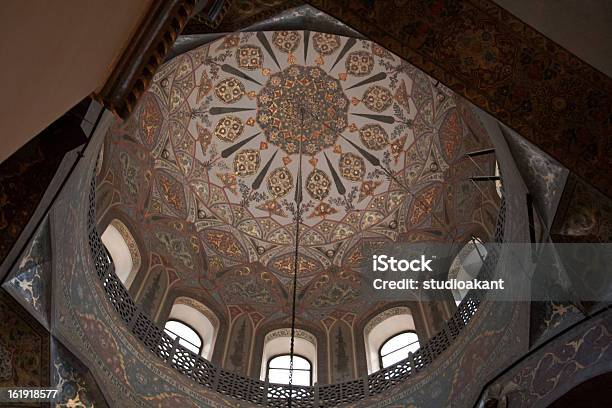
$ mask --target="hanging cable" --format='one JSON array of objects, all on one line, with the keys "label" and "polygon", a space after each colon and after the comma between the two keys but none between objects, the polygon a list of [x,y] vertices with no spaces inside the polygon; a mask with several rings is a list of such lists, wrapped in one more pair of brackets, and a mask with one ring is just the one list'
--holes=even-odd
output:
[{"label": "hanging cable", "polygon": [[[397,184],[401,189],[412,197],[416,201],[426,206],[429,206],[422,198],[418,196],[407,186],[401,181],[396,176],[390,169],[384,166],[377,157],[354,143],[338,130],[330,126],[326,123],[310,112],[307,113],[314,119],[318,121],[326,128],[347,142],[355,148],[365,160],[367,160],[372,166],[381,170],[389,180]],[[445,225],[439,217],[434,213],[432,208],[431,214],[432,218],[436,220],[441,226]],[[457,227],[455,225],[455,230],[453,234],[453,244],[458,234]],[[447,229],[447,231],[450,235],[451,231]]]},{"label": "hanging cable", "polygon": [[289,382],[289,390],[288,407],[292,408],[293,390],[292,392],[293,378],[294,350],[295,335],[297,292],[297,279],[299,264],[299,237],[301,218],[302,186],[302,182],[301,178],[302,172],[302,147],[304,124],[304,108],[300,105],[300,117],[301,123],[300,125],[298,170],[296,182],[296,189],[294,198],[296,205],[295,217],[296,227],[295,239],[294,258],[293,283],[292,304],[292,315],[291,326],[290,347]]}]

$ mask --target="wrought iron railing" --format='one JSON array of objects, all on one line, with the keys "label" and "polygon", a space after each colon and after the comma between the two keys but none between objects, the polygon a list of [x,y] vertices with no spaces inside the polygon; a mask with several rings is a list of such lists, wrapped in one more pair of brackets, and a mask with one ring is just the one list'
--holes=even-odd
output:
[{"label": "wrought iron railing", "polygon": [[[416,351],[400,362],[364,377],[340,383],[309,386],[292,386],[270,383],[233,373],[216,366],[179,344],[180,337],[173,339],[154,323],[149,316],[141,311],[115,273],[114,266],[97,230],[95,207],[95,176],[92,181],[89,197],[88,232],[91,254],[98,277],[101,281],[109,300],[133,334],[152,352],[179,372],[201,385],[222,394],[257,405],[281,408],[288,407],[289,396],[292,396],[291,406],[295,408],[318,407],[332,407],[358,401],[369,396],[379,394],[404,381],[416,373],[424,369],[451,345],[476,312],[486,291],[471,290],[459,305],[451,319],[446,322],[442,330],[428,340]],[[502,195],[493,244],[488,249],[487,255],[478,277],[485,279],[491,276],[496,266],[504,231],[506,206]]]}]

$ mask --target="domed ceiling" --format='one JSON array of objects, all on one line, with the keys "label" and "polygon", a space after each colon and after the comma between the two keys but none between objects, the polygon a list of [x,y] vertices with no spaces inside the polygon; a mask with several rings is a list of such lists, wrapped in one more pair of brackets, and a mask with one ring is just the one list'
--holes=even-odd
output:
[{"label": "domed ceiling", "polygon": [[[471,118],[466,105],[442,85],[370,41],[306,31],[237,33],[179,56],[161,68],[130,120],[112,130],[104,155],[106,169],[99,204],[129,221],[149,257],[164,267],[170,289],[195,288],[222,309],[235,305],[247,306],[264,319],[282,319],[290,314],[297,223],[299,217],[298,318],[319,321],[334,313],[357,313],[370,304],[359,296],[360,279],[357,270],[364,242],[431,241],[460,241],[476,231],[490,232],[495,220],[497,197],[490,186],[482,185],[483,194],[466,179],[478,173],[475,164],[465,158],[465,152],[489,146],[488,139]],[[477,165],[490,170],[494,162],[489,157],[480,157]]]}]

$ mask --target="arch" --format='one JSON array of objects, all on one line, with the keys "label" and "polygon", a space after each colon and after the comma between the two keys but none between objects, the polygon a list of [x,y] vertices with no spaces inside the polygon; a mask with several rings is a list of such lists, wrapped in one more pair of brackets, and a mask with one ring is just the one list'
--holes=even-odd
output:
[{"label": "arch", "polygon": [[408,330],[409,331],[404,331],[391,336],[386,340],[384,341],[379,350],[379,363],[381,368],[385,368],[408,357],[408,352],[413,353],[420,348],[419,338],[416,332]]},{"label": "arch", "polygon": [[179,321],[194,330],[201,340],[201,345],[199,354],[210,361],[214,348],[219,326],[219,320],[213,312],[201,303],[193,299],[186,297],[179,297],[175,299],[169,315],[167,321]]},{"label": "arch", "polygon": [[[282,328],[268,332],[264,339],[263,354],[262,352],[260,379],[265,380],[268,373],[268,364],[271,359],[283,355],[288,355],[290,351],[291,328]],[[317,382],[318,375],[317,364],[317,339],[313,334],[305,330],[300,329],[296,329],[295,333],[294,350],[294,355],[305,359],[309,361],[311,368],[311,384]]]},{"label": "arch", "polygon": [[[212,353],[208,360],[223,367],[224,361],[224,355],[226,339],[229,334],[230,328],[227,320],[227,316],[224,311],[209,294],[197,288],[175,287],[171,287],[165,295],[162,302],[156,310],[156,321],[162,323],[169,319],[172,307],[177,303],[188,303],[202,306],[202,310],[213,323],[216,329],[215,341]],[[147,281],[151,278],[146,278]],[[144,296],[141,292],[141,297]]]},{"label": "arch", "polygon": [[[463,281],[467,281],[477,277],[484,262],[487,252],[486,247],[480,239],[473,237],[472,240],[468,241],[458,252],[450,265],[448,275],[448,279],[455,279]],[[452,294],[456,304],[459,305],[468,292],[467,290],[452,289]]]},{"label": "arch", "polygon": [[193,327],[179,320],[168,320],[164,327],[164,331],[173,339],[180,338],[178,343],[194,353],[199,355],[202,351],[203,341],[201,337]]},{"label": "arch", "polygon": [[384,343],[392,337],[403,332],[415,332],[418,336],[411,310],[407,307],[401,306],[388,309],[377,315],[368,322],[364,329],[364,338],[366,354],[366,358],[368,374],[378,371],[382,368],[381,366],[380,351]]},{"label": "arch", "polygon": [[108,251],[114,264],[116,275],[128,290],[131,286],[138,271],[141,265],[141,258],[139,249],[131,233],[124,223],[117,219],[113,219],[107,227],[101,237],[102,242]]},{"label": "arch", "polygon": [[[266,365],[266,375],[270,383],[287,384],[289,383],[289,372],[291,371],[290,354],[281,354],[269,358]],[[312,386],[313,382],[313,373],[312,369],[313,365],[309,359],[301,355],[294,353],[293,362],[293,376],[292,385]]]}]

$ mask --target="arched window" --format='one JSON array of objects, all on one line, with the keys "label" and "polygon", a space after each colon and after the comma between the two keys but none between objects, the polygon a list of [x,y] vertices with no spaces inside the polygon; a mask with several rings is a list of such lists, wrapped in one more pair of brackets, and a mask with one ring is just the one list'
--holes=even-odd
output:
[{"label": "arched window", "polygon": [[211,358],[219,326],[219,321],[215,314],[202,303],[192,298],[182,296],[176,298],[169,315],[165,328],[171,332],[185,340],[188,344],[184,344],[185,342],[179,341],[180,344],[197,354],[207,359]]},{"label": "arched window", "polygon": [[[483,264],[487,254],[487,248],[479,238],[474,237],[464,245],[455,257],[449,269],[448,278],[460,281],[469,281],[477,277]],[[468,293],[467,289],[460,290],[455,288],[452,292],[457,307]]]},{"label": "arched window", "polygon": [[[273,357],[267,361],[267,376],[270,383],[285,384],[289,384],[290,368],[290,362],[291,358],[290,354],[284,354]],[[293,370],[292,385],[312,386],[312,364],[307,358],[294,354],[293,361]]]},{"label": "arched window", "polygon": [[168,320],[165,325],[164,330],[173,340],[179,337],[179,344],[191,351],[195,354],[199,355],[202,350],[202,339],[195,330],[183,322],[176,320]]},{"label": "arched window", "polygon": [[[364,328],[364,339],[368,372],[370,374],[390,365],[389,360],[396,362],[406,357],[408,351],[413,352],[419,348],[416,327],[410,308],[404,306],[400,306],[385,310],[375,316],[368,322]],[[413,333],[410,335],[406,335],[402,336],[403,333]],[[389,357],[381,358],[383,355]],[[392,341],[398,335],[397,339]],[[417,339],[417,343],[413,342]]]},{"label": "arched window", "polygon": [[[265,380],[268,376],[270,383],[288,384],[290,354],[291,334],[291,328],[280,328],[267,333],[264,339],[264,343],[260,375],[260,379]],[[315,336],[310,332],[300,329],[296,329],[294,343],[294,361],[293,384],[298,385],[310,385],[317,381],[317,344]]]},{"label": "arched window", "polygon": [[107,227],[101,237],[102,242],[108,251],[113,262],[115,272],[117,276],[127,289],[130,287],[140,267],[141,261],[139,250],[133,237],[127,227],[118,219],[114,219]]},{"label": "arched window", "polygon": [[409,356],[409,353],[413,353],[420,348],[418,336],[414,331],[406,331],[397,334],[387,339],[382,345],[379,351],[380,368],[385,368],[405,359]]}]

